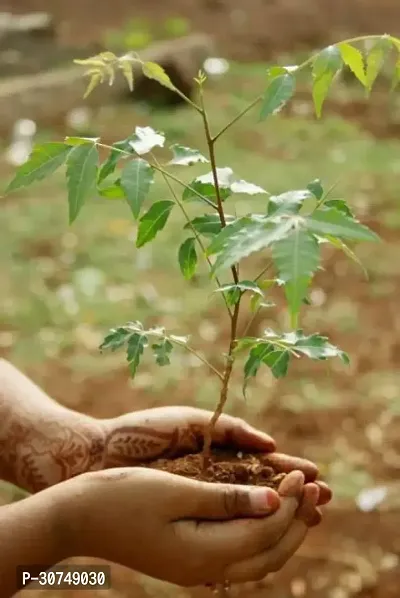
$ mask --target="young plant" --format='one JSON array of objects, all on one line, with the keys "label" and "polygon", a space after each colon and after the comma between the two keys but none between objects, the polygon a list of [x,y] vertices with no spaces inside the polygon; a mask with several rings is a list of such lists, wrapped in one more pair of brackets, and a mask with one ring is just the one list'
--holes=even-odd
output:
[{"label": "young plant", "polygon": [[[286,190],[278,195],[271,195],[259,185],[237,178],[230,167],[219,167],[216,152],[219,139],[242,117],[252,109],[258,109],[258,121],[264,121],[280,111],[294,95],[298,73],[310,69],[312,76],[312,93],[316,114],[320,118],[323,104],[333,81],[345,66],[349,69],[369,93],[388,53],[394,49],[397,57],[392,89],[400,81],[400,39],[386,35],[359,37],[329,46],[297,66],[271,66],[266,72],[266,89],[219,131],[211,131],[204,89],[207,77],[201,71],[197,78],[198,100],[189,99],[176,87],[162,67],[155,63],[141,62],[139,57],[128,54],[120,58],[109,52],[77,62],[87,67],[90,79],[87,94],[107,78],[111,84],[117,70],[121,70],[132,90],[134,86],[133,65],[140,66],[144,75],[179,94],[195,111],[203,123],[206,152],[176,144],[170,147],[171,155],[168,163],[160,163],[151,151],[156,147],[165,147],[165,135],[148,127],[139,127],[125,139],[108,146],[99,139],[67,137],[64,141],[37,145],[28,161],[18,169],[7,190],[11,192],[43,179],[65,164],[70,223],[74,223],[90,194],[106,198],[119,198],[126,201],[138,226],[136,248],[148,244],[164,229],[173,210],[180,210],[183,217],[182,238],[177,253],[180,270],[187,281],[194,276],[199,258],[209,265],[210,276],[225,304],[230,331],[230,338],[224,360],[224,368],[221,372],[194,350],[186,336],[177,336],[161,327],[147,328],[137,321],[118,326],[109,332],[101,346],[101,350],[125,349],[131,375],[134,378],[144,352],[151,350],[159,366],[169,365],[171,352],[177,346],[196,354],[220,380],[220,396],[204,439],[203,458],[205,475],[210,461],[212,431],[226,404],[232,371],[238,355],[245,355],[243,391],[262,365],[268,367],[276,378],[286,376],[291,360],[302,357],[319,360],[337,357],[348,364],[348,355],[319,333],[306,334],[300,327],[299,316],[314,276],[321,263],[321,245],[327,243],[342,251],[353,260],[358,261],[348,243],[379,240],[377,235],[357,220],[345,199],[333,197],[317,178],[302,189]],[[290,319],[290,331],[266,330],[261,337],[251,337],[237,329],[244,295],[250,296],[250,322],[259,311],[270,304],[266,295],[276,285],[283,287]],[[258,212],[236,217],[232,199],[237,193],[260,196]],[[171,198],[156,201],[144,212],[144,204],[156,176],[162,176],[169,190]],[[242,261],[256,252],[265,256],[266,267],[253,280],[243,274]],[[175,172],[197,163],[204,164],[205,173],[186,185]],[[199,212],[193,217],[188,214],[188,202],[195,202]],[[99,147],[108,150],[107,158],[100,164]],[[359,42],[368,42],[369,48],[364,53],[355,46]],[[171,182],[181,185],[182,193],[178,195]],[[220,278],[230,274],[230,280],[222,284]]]}]

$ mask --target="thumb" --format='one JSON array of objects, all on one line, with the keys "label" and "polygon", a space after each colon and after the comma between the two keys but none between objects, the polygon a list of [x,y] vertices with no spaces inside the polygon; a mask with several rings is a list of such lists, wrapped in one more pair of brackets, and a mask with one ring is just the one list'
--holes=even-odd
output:
[{"label": "thumb", "polygon": [[186,500],[185,509],[187,517],[199,520],[225,520],[239,518],[260,517],[274,513],[280,507],[280,497],[272,488],[235,485],[203,482],[187,480],[188,484],[188,494]]}]

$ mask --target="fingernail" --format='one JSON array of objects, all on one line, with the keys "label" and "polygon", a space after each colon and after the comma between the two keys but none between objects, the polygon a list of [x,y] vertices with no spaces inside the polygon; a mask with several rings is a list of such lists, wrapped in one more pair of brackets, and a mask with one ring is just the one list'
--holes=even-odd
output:
[{"label": "fingernail", "polygon": [[254,513],[263,514],[276,511],[279,507],[280,502],[279,497],[277,493],[271,489],[263,487],[265,488],[257,488],[253,489],[250,493],[250,501],[251,507]]},{"label": "fingernail", "polygon": [[305,478],[304,474],[300,471],[293,471],[286,476],[282,481],[279,487],[279,495],[286,497],[291,497],[300,500],[302,495]]}]

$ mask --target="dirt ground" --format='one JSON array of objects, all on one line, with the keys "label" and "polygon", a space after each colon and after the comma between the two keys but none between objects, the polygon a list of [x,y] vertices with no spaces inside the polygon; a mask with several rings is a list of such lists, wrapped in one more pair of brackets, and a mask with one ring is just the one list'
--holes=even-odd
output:
[{"label": "dirt ground", "polygon": [[[17,11],[48,10],[56,14],[61,42],[79,44],[97,39],[106,27],[118,26],[128,18],[148,16],[157,19],[179,15],[190,19],[193,29],[215,34],[221,54],[240,60],[268,59],[274,53],[297,51],[349,35],[380,33],[400,34],[400,4],[395,0],[335,0],[283,0],[279,1],[249,0],[243,9],[243,0],[148,0],[144,2],[128,0],[82,0],[75,2],[60,0],[0,0],[0,9]],[[337,283],[338,262],[331,260],[319,277],[319,286],[332,297],[344,297],[358,307],[358,322],[366,323],[367,330],[361,346],[351,330],[334,335],[340,345],[346,346],[353,359],[351,375],[331,372],[329,381],[345,398],[336,410],[321,408],[294,413],[278,403],[283,386],[279,384],[272,389],[269,403],[256,423],[274,435],[286,452],[305,454],[305,447],[311,447],[322,463],[335,453],[338,459],[353,462],[366,468],[377,484],[394,484],[399,478],[400,467],[399,412],[389,415],[384,404],[355,402],[350,398],[356,377],[397,370],[400,362],[398,299],[400,290],[400,278],[398,270],[391,277],[391,292],[378,298],[370,290],[368,283],[354,277],[354,265],[343,266]],[[337,501],[327,509],[324,523],[310,534],[309,540],[284,570],[262,583],[232,589],[232,597],[260,598],[267,595],[272,598],[398,598],[400,591],[400,514],[398,497],[379,512],[363,513],[356,509],[352,500]],[[78,380],[65,366],[48,361],[45,368],[31,372],[47,391],[66,405],[102,417],[110,417],[132,408],[132,394],[125,369],[92,379]],[[115,566],[112,591],[97,594],[109,598],[182,598],[188,595],[198,598],[211,596],[208,590],[198,589],[188,592],[142,578]],[[181,402],[192,403],[192,381],[185,380],[177,389]],[[148,391],[135,394],[134,408],[149,407],[156,403]],[[368,223],[389,243],[398,232],[383,228],[376,221]],[[68,591],[65,598],[95,598],[96,594],[90,592]],[[326,376],[325,370],[308,366],[307,374],[317,379]],[[19,594],[25,598],[46,598],[46,593],[26,592]],[[111,397],[100,404],[95,399],[101,390],[102,397]],[[321,333],[332,333],[328,321]],[[238,414],[247,415],[243,405],[237,409]],[[53,598],[65,596],[60,591]],[[382,387],[382,395],[389,390]],[[379,421],[380,432],[375,431]]]},{"label": "dirt ground", "polygon": [[53,13],[59,26],[60,37],[63,41],[84,44],[99,38],[106,28],[118,27],[128,20],[147,18],[156,23],[170,17],[183,17],[189,21],[192,30],[205,31],[215,36],[220,52],[228,57],[243,60],[267,59],[276,52],[297,51],[351,35],[389,33],[397,36],[400,32],[400,4],[395,0],[336,0],[332,2],[326,0],[249,0],[244,4],[242,0],[165,0],[161,2],[154,0],[114,0],[111,4],[106,0],[82,0],[78,2],[66,2],[62,0],[0,0],[0,10],[25,11],[44,10]]}]

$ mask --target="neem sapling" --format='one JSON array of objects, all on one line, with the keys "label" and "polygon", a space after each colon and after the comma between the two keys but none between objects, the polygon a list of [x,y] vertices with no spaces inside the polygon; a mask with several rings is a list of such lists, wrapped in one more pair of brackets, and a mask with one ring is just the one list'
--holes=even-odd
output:
[{"label": "neem sapling", "polygon": [[[204,438],[202,454],[188,468],[174,469],[175,473],[199,476],[210,481],[230,481],[276,485],[281,477],[272,471],[250,455],[238,463],[236,456],[219,463],[211,448],[212,431],[227,402],[232,371],[238,356],[245,356],[243,391],[262,365],[268,367],[276,378],[286,376],[291,360],[304,357],[319,361],[336,357],[347,363],[348,355],[317,333],[306,334],[299,325],[299,313],[307,298],[313,276],[320,267],[321,245],[328,243],[358,261],[348,243],[378,240],[378,236],[357,220],[347,202],[325,190],[317,178],[303,189],[285,191],[278,195],[271,195],[259,185],[237,178],[230,167],[220,167],[217,155],[218,142],[240,118],[252,110],[257,111],[259,121],[265,121],[281,110],[294,95],[298,74],[310,69],[312,78],[312,94],[317,116],[321,116],[322,107],[332,82],[344,68],[349,69],[369,93],[389,51],[397,53],[393,89],[400,79],[400,39],[386,35],[354,38],[325,48],[298,66],[273,66],[266,69],[266,89],[218,132],[211,129],[205,91],[206,77],[202,71],[195,80],[198,92],[195,100],[185,96],[173,83],[162,67],[130,54],[120,57],[108,52],[77,62],[86,67],[90,79],[87,94],[107,78],[111,84],[117,71],[121,71],[133,91],[135,69],[181,96],[191,107],[202,123],[204,131],[204,152],[177,144],[170,146],[170,160],[161,164],[152,151],[156,147],[165,147],[165,135],[148,127],[139,127],[125,139],[108,146],[98,138],[67,137],[63,142],[37,144],[28,161],[18,169],[7,190],[11,192],[47,177],[65,164],[70,224],[76,220],[88,196],[125,200],[138,224],[136,247],[140,248],[151,242],[166,226],[173,211],[181,211],[183,225],[177,255],[181,273],[188,281],[195,275],[198,260],[205,260],[209,267],[211,279],[225,304],[227,326],[230,332],[223,369],[219,370],[195,350],[188,337],[175,335],[161,327],[146,328],[141,322],[135,321],[114,327],[105,338],[100,350],[125,349],[131,376],[135,376],[144,351],[151,351],[158,365],[167,366],[174,347],[195,353],[220,381],[220,395]],[[286,331],[266,330],[261,337],[249,336],[238,328],[244,295],[250,297],[249,320],[269,305],[268,294],[275,286],[282,286],[290,318],[290,329]],[[259,195],[258,212],[235,217],[234,194]],[[164,178],[171,198],[155,201],[144,211],[145,202],[156,176]],[[261,254],[265,266],[256,278],[246,278],[241,261],[256,252]],[[179,169],[198,163],[204,164],[205,173],[187,184],[179,179]],[[368,42],[368,50],[361,51],[354,44]],[[99,147],[108,152],[106,159],[100,162]],[[178,183],[183,193],[175,191]]]}]

